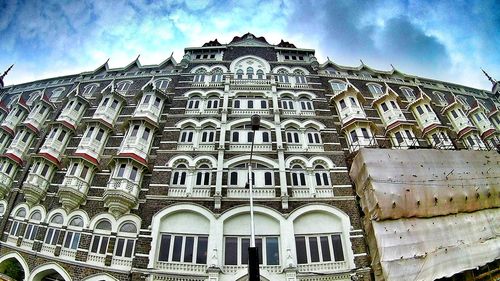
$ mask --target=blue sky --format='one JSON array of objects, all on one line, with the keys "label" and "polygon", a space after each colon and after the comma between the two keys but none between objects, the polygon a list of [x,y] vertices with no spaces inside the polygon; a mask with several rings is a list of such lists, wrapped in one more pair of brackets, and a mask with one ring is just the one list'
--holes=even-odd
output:
[{"label": "blue sky", "polygon": [[480,67],[485,68],[493,77],[500,78],[500,1],[491,0],[473,1],[396,1],[392,0],[364,1],[302,0],[298,1],[248,0],[223,1],[219,0],[173,0],[162,2],[148,0],[128,1],[85,0],[81,1],[55,0],[38,1],[0,0],[0,70],[4,71],[11,63],[16,64],[5,80],[7,85],[55,76],[76,73],[95,69],[109,59],[110,67],[120,67],[128,64],[140,54],[140,60],[143,65],[160,63],[174,52],[174,56],[179,62],[185,47],[201,46],[205,42],[218,38],[219,42],[227,43],[235,36],[250,32],[258,36],[264,36],[271,43],[276,44],[282,39],[289,41],[299,47],[316,49],[316,55],[322,64],[328,57],[339,64],[357,66],[361,58],[365,64],[377,69],[389,70],[391,63],[402,72],[488,89],[492,87],[480,71]]}]

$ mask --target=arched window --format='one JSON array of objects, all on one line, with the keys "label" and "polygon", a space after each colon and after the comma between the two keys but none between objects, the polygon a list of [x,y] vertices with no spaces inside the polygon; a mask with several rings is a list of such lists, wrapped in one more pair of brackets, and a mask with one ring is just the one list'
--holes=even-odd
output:
[{"label": "arched window", "polygon": [[92,84],[88,85],[84,87],[83,96],[88,97],[92,96],[92,95],[97,88],[99,86],[96,84]]},{"label": "arched window", "polygon": [[64,92],[65,88],[64,87],[60,87],[58,88],[57,88],[53,90],[51,95],[50,98],[51,101],[57,101],[63,92]]},{"label": "arched window", "polygon": [[223,72],[221,68],[215,68],[211,73],[211,81],[214,82],[222,82],[223,78]]},{"label": "arched window", "polygon": [[294,108],[294,101],[289,97],[285,97],[281,99],[281,108],[285,110],[293,110]]},{"label": "arched window", "polygon": [[315,168],[315,178],[316,186],[320,187],[329,186],[330,184],[328,172],[322,165],[317,165]]},{"label": "arched window", "polygon": [[435,91],[432,93],[436,96],[437,102],[438,104],[442,106],[445,106],[449,103],[446,100],[445,95],[443,93],[436,91]]},{"label": "arched window", "polygon": [[199,109],[200,107],[201,101],[200,97],[196,96],[190,98],[187,104],[187,109]]},{"label": "arched window", "polygon": [[174,172],[173,171],[172,181],[172,185],[175,186],[181,186],[185,185],[186,181],[187,173],[187,166],[184,164],[180,164],[178,165],[177,165]]},{"label": "arched window", "polygon": [[304,168],[299,165],[293,165],[291,169],[291,176],[292,186],[299,187],[307,186],[306,185],[306,174],[305,176]]},{"label": "arched window", "polygon": [[289,83],[289,76],[288,78],[289,73],[285,70],[281,69],[282,70],[279,70],[277,74],[278,82],[281,83]]},{"label": "arched window", "polygon": [[90,249],[90,253],[94,255],[101,256],[105,256],[107,252],[109,240],[109,236],[111,233],[112,226],[110,221],[106,219],[101,219],[96,225],[94,229],[94,233]]},{"label": "arched window", "polygon": [[78,247],[80,239],[81,233],[82,227],[83,229],[84,223],[83,219],[81,216],[77,215],[70,219],[70,224],[69,222],[68,230],[66,233],[63,245],[64,248],[69,249],[75,251]]},{"label": "arched window", "polygon": [[41,94],[40,90],[35,92],[31,93],[29,97],[29,98],[26,103],[28,106],[32,106],[34,101],[35,101],[35,99],[39,97]]},{"label": "arched window", "polygon": [[238,69],[236,72],[236,78],[239,79],[243,79],[244,71],[242,69]]},{"label": "arched window", "polygon": [[193,82],[198,83],[204,82],[205,80],[206,70],[202,68],[201,68],[197,70],[196,70]]},{"label": "arched window", "polygon": [[218,109],[219,107],[219,98],[214,96],[211,97],[210,96],[206,102],[206,108],[209,109]]},{"label": "arched window", "polygon": [[299,132],[295,129],[289,129],[291,130],[286,130],[286,135],[288,144],[289,143],[293,143],[297,144],[300,143]]},{"label": "arched window", "polygon": [[50,226],[47,230],[44,241],[45,244],[55,246],[59,238],[61,232],[60,227],[61,229],[64,220],[61,214],[56,214],[51,217],[51,218],[49,222],[49,226]]},{"label": "arched window", "polygon": [[[274,185],[274,173],[272,168],[259,164],[252,163],[253,168],[252,177],[253,186],[257,188],[269,187]],[[229,186],[234,187],[244,188],[248,182],[248,163],[244,164],[240,164],[230,168],[229,175]]]},{"label": "arched window", "polygon": [[304,72],[300,70],[296,70],[295,72],[294,70],[294,73],[297,85],[298,84],[305,84],[307,83],[306,78]]},{"label": "arched window", "polygon": [[38,231],[39,225],[42,218],[42,215],[40,211],[36,210],[31,215],[29,219],[29,222],[26,228],[24,235],[24,240],[33,241],[35,238]]},{"label": "arched window", "polygon": [[259,71],[258,69],[256,73],[257,75],[257,79],[264,79],[264,74],[263,70],[259,69]]},{"label": "arched window", "polygon": [[181,143],[193,143],[193,140],[195,132],[194,128],[190,127],[187,127],[181,130],[179,141]]},{"label": "arched window", "polygon": [[121,81],[123,82],[119,82],[116,87],[116,91],[121,92],[125,92],[129,90],[130,86],[133,83],[129,81]]},{"label": "arched window", "polygon": [[170,80],[166,79],[159,79],[161,80],[156,80],[155,83],[156,88],[162,90],[166,90],[168,87]]},{"label": "arched window", "polygon": [[204,127],[201,133],[201,143],[209,144],[213,144],[215,140],[215,128],[211,127],[206,127],[205,129]]},{"label": "arched window", "polygon": [[206,164],[203,164],[198,167],[198,172],[197,170],[196,177],[195,186],[201,187],[199,186],[209,187],[211,183],[211,171],[210,167]]},{"label": "arched window", "polygon": [[330,84],[334,92],[338,92],[343,91],[347,89],[347,84],[343,82],[333,80],[335,81],[331,81]]},{"label": "arched window", "polygon": [[379,97],[379,96],[383,95],[382,85],[381,87],[380,85],[372,83],[367,85],[370,92],[373,96],[375,98]]},{"label": "arched window", "polygon": [[253,77],[254,71],[252,67],[248,67],[247,70],[247,78],[249,79],[253,79]]},{"label": "arched window", "polygon": [[314,130],[307,130],[307,139],[309,144],[321,144],[321,137],[319,132]]},{"label": "arched window", "polygon": [[302,110],[306,111],[310,111],[314,110],[312,101],[307,98],[301,98],[299,101],[300,105]]},{"label": "arched window", "polygon": [[463,96],[459,95],[456,96],[456,97],[461,105],[464,106],[465,109],[468,110],[471,108],[468,102],[467,103],[467,98]]},{"label": "arched window", "polygon": [[20,235],[21,225],[25,225],[21,222],[26,216],[26,209],[24,208],[20,208],[15,214],[14,220],[13,220],[9,234],[12,236],[16,236],[16,237]]},{"label": "arched window", "polygon": [[413,89],[405,87],[401,87],[403,88],[400,88],[403,94],[406,98],[408,101],[412,101],[416,99]]},{"label": "arched window", "polygon": [[128,258],[132,258],[135,242],[135,238],[137,235],[137,228],[135,224],[131,221],[127,221],[122,224],[119,228],[118,236],[117,239],[113,258],[117,257]]}]

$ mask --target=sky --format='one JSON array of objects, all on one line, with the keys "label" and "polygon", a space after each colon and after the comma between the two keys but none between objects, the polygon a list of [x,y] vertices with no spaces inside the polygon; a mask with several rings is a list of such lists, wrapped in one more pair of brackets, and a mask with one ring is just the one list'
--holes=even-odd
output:
[{"label": "sky", "polygon": [[0,72],[12,64],[16,64],[4,80],[7,86],[40,79],[94,70],[108,60],[111,68],[126,66],[139,55],[141,64],[159,64],[173,53],[176,60],[181,61],[184,47],[196,47],[216,38],[222,43],[229,43],[234,36],[240,36],[248,32],[258,36],[264,36],[271,44],[277,44],[282,39],[290,42],[301,48],[314,48],[320,64],[329,59],[341,65],[358,66],[361,60],[370,67],[381,70],[390,70],[392,65],[404,73],[457,83],[483,89],[491,89],[491,84],[480,71],[481,66],[495,78],[500,78],[500,0],[438,1],[414,0],[402,1],[388,0],[366,1],[342,0],[301,0],[295,1],[273,0],[171,0],[162,2],[149,0],[124,1],[118,0],[84,0],[78,1],[58,0],[31,1],[27,0],[0,0]]}]

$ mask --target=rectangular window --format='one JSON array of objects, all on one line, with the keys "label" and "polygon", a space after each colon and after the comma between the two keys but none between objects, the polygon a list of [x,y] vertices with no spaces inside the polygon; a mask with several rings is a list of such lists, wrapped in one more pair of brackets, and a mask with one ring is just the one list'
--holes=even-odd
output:
[{"label": "rectangular window", "polygon": [[252,100],[248,100],[247,103],[247,107],[250,109],[254,108],[253,107],[253,101]]},{"label": "rectangular window", "polygon": [[234,237],[226,237],[225,242],[225,246],[224,250],[225,254],[225,263],[223,264],[230,265],[237,265],[237,261],[238,253],[237,255],[238,249],[238,238]]},{"label": "rectangular window", "polygon": [[150,130],[149,128],[145,128],[144,133],[143,131],[142,139],[146,141],[148,140],[150,134]]},{"label": "rectangular window", "polygon": [[79,101],[75,107],[75,111],[79,111],[83,104],[80,102]]},{"label": "rectangular window", "polygon": [[398,145],[399,144],[403,142],[403,138],[400,132],[396,132],[395,135]]},{"label": "rectangular window", "polygon": [[96,139],[97,141],[101,141],[102,137],[103,137],[104,131],[103,129],[99,129],[98,133],[97,134]]},{"label": "rectangular window", "polygon": [[94,127],[89,127],[88,131],[87,129],[87,134],[85,136],[86,138],[90,138],[94,130]]},{"label": "rectangular window", "polygon": [[297,260],[298,264],[302,264],[322,262],[328,262],[332,261],[332,256],[335,261],[344,261],[343,249],[340,235],[335,234],[331,235],[296,236],[295,240],[297,256]]},{"label": "rectangular window", "polygon": [[29,223],[25,232],[24,238],[28,240],[34,240],[36,236],[38,230],[38,226],[36,225],[30,224]]},{"label": "rectangular window", "polygon": [[138,168],[134,167],[133,167],[130,173],[129,179],[132,181],[135,181],[137,176],[138,170]]},{"label": "rectangular window", "polygon": [[339,103],[341,108],[342,109],[346,108],[346,104],[344,99],[342,99],[342,101],[341,99]]},{"label": "rectangular window", "polygon": [[344,256],[343,252],[342,243],[340,235],[331,235],[332,240],[332,244],[334,253],[334,257],[335,261],[344,261]]},{"label": "rectangular window", "polygon": [[161,102],[161,99],[158,97],[156,97],[154,102],[153,106],[158,108]]},{"label": "rectangular window", "polygon": [[451,113],[453,117],[454,118],[458,118],[458,115],[456,111],[454,110],[452,110]]},{"label": "rectangular window", "polygon": [[119,102],[117,100],[113,99],[113,100],[110,107],[113,109],[116,109],[118,105]]},{"label": "rectangular window", "polygon": [[26,131],[24,131],[24,135],[22,141],[24,143],[26,143],[28,141],[30,134]]},{"label": "rectangular window", "polygon": [[261,108],[263,109],[267,108],[267,102],[264,100],[262,100],[261,103]]},{"label": "rectangular window", "polygon": [[118,177],[123,177],[125,171],[126,165],[127,164],[121,164],[118,171],[117,176]]},{"label": "rectangular window", "polygon": [[45,163],[41,172],[41,176],[44,177],[46,176],[49,168],[49,165],[46,164]]},{"label": "rectangular window", "polygon": [[369,139],[370,138],[368,132],[366,128],[361,128],[362,134],[365,139]]},{"label": "rectangular window", "polygon": [[388,111],[388,108],[386,103],[385,102],[381,104],[381,106],[384,112]]},{"label": "rectangular window", "polygon": [[358,137],[356,131],[354,130],[350,132],[350,135],[353,143],[357,142],[358,141]]},{"label": "rectangular window", "polygon": [[75,175],[76,171],[78,167],[78,164],[76,163],[74,163],[70,171],[69,175]]},{"label": "rectangular window", "polygon": [[98,235],[94,235],[93,242],[90,250],[94,253],[102,254],[102,255],[106,254],[108,245],[109,239],[108,237]]},{"label": "rectangular window", "polygon": [[421,106],[417,106],[416,108],[418,112],[420,115],[424,114],[424,112]]},{"label": "rectangular window", "polygon": [[85,179],[87,175],[89,168],[85,165],[84,165],[81,172],[80,177],[80,178]]},{"label": "rectangular window", "polygon": [[66,131],[65,130],[61,130],[61,132],[58,138],[58,141],[61,142],[63,141],[66,135]]},{"label": "rectangular window", "polygon": [[139,125],[135,125],[133,128],[131,133],[131,137],[133,137],[137,136],[137,134],[139,129]]},{"label": "rectangular window", "polygon": [[297,253],[297,260],[298,264],[305,264],[308,262],[307,255],[307,250],[304,236],[300,236],[295,238],[296,249]]},{"label": "rectangular window", "polygon": [[105,98],[104,98],[101,104],[102,106],[106,106],[109,100],[109,98],[107,97]]},{"label": "rectangular window", "polygon": [[178,235],[162,234],[160,248],[159,256],[158,260],[167,262],[169,261],[200,264],[206,264],[207,258],[208,236],[186,236]]},{"label": "rectangular window", "polygon": [[143,104],[148,104],[151,98],[151,95],[147,95],[144,97]]}]

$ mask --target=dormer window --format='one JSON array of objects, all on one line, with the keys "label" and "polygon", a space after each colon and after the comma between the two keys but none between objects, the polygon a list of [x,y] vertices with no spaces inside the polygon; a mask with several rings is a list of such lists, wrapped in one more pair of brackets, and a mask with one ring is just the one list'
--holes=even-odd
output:
[{"label": "dormer window", "polygon": [[64,91],[66,89],[62,87],[60,88],[56,88],[58,89],[53,90],[50,98],[51,101],[57,101],[58,99]]},{"label": "dormer window", "polygon": [[97,89],[98,85],[96,84],[93,84],[85,86],[83,93],[83,96],[87,97],[91,96],[96,89]]},{"label": "dormer window", "polygon": [[123,81],[119,83],[118,83],[116,87],[116,91],[121,92],[125,92],[129,90],[130,86],[133,83],[129,81]]},{"label": "dormer window", "polygon": [[37,91],[38,92],[31,93],[30,97],[29,98],[26,103],[27,105],[31,106],[37,97],[38,98],[41,94],[41,92]]},{"label": "dormer window", "polygon": [[456,97],[458,100],[460,104],[462,104],[466,110],[470,109],[470,106],[465,97],[460,95],[457,95]]},{"label": "dormer window", "polygon": [[404,87],[402,88],[400,88],[402,92],[407,99],[408,101],[412,101],[415,100],[415,95],[413,89],[408,88]]},{"label": "dormer window", "polygon": [[331,87],[334,92],[339,92],[343,91],[347,89],[347,84],[346,84],[342,82],[341,82],[334,81],[330,82]]},{"label": "dormer window", "polygon": [[155,84],[156,88],[162,90],[166,90],[168,86],[170,81],[166,79],[163,79],[155,81]]},{"label": "dormer window", "polygon": [[382,95],[383,95],[383,93],[382,86],[381,86],[377,84],[368,84],[368,88],[371,94],[376,98]]},{"label": "dormer window", "polygon": [[294,73],[297,85],[298,84],[305,84],[307,83],[306,78],[304,72],[300,70],[296,70],[295,72],[294,70]]}]

